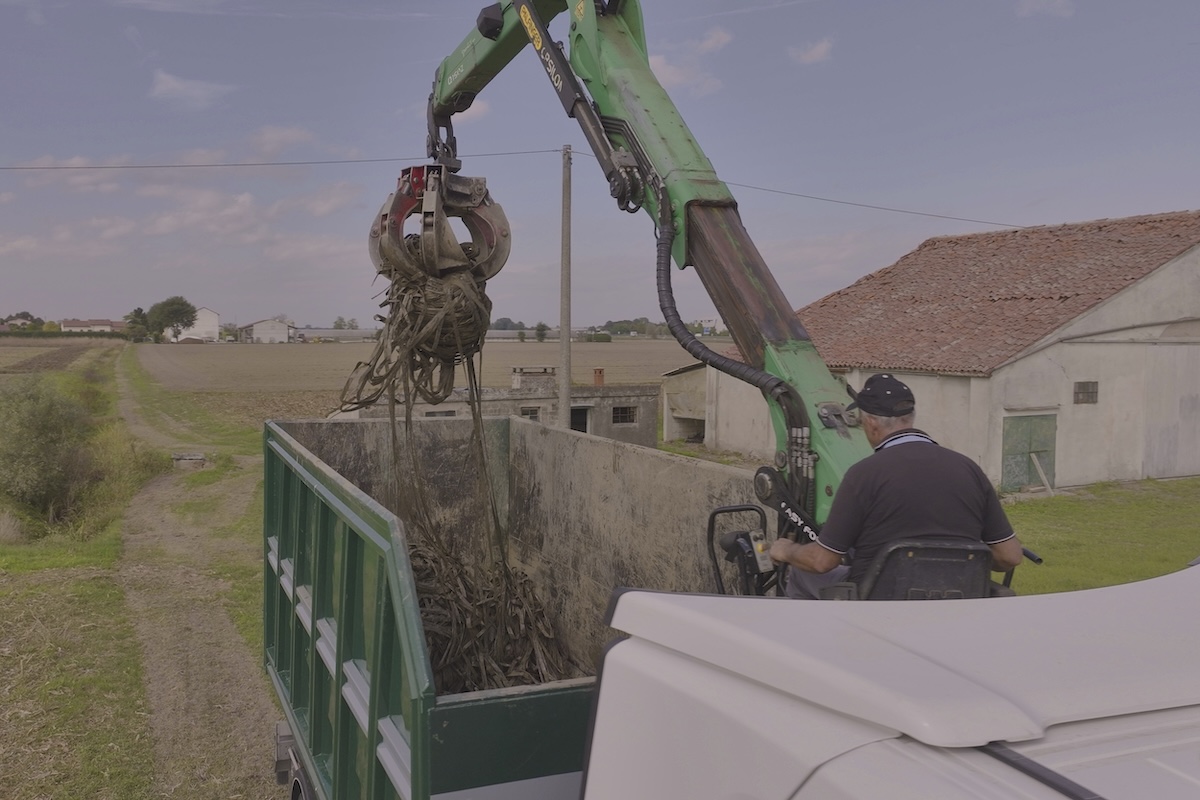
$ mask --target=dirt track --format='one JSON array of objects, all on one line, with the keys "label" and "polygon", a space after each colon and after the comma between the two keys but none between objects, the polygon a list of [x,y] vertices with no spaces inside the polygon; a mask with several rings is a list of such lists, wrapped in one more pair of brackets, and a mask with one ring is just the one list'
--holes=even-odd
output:
[{"label": "dirt track", "polygon": [[[221,601],[226,586],[210,569],[217,560],[253,564],[260,557],[258,549],[219,533],[247,512],[261,476],[261,457],[242,458],[232,476],[208,486],[192,489],[185,482],[186,471],[177,469],[152,481],[132,500],[124,520],[124,552],[117,575],[132,613],[141,650],[155,749],[154,797],[222,798],[286,798],[286,790],[274,784],[274,722],[280,718],[258,653],[251,652]],[[178,443],[143,422],[123,380],[119,379],[121,413],[136,436],[157,447],[175,451]],[[183,503],[204,513],[181,513]]]}]

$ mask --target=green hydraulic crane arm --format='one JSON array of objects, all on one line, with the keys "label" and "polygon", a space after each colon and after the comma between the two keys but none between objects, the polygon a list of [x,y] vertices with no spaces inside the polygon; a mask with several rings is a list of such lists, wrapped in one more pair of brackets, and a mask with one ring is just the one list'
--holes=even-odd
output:
[{"label": "green hydraulic crane arm", "polygon": [[[453,171],[460,167],[450,116],[469,107],[477,93],[528,44],[534,48],[567,114],[578,121],[603,170],[619,206],[631,212],[644,207],[655,219],[659,233],[659,298],[669,326],[687,350],[701,360],[759,387],[768,401],[777,444],[776,464],[783,476],[761,471],[755,485],[761,499],[780,499],[789,519],[798,511],[803,526],[822,522],[845,469],[871,451],[844,411],[845,386],[830,373],[741,222],[736,203],[650,68],[639,0],[507,0],[481,11],[475,30],[438,69],[429,106],[429,155]],[[688,334],[674,309],[670,288],[670,260],[681,268],[693,265],[740,351],[745,363],[718,356]],[[564,11],[569,12],[569,59],[550,38],[545,23]]]}]

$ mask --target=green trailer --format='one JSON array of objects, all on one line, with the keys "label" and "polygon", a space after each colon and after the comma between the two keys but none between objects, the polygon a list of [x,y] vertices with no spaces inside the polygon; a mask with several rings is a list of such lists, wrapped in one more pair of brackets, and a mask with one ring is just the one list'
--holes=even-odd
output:
[{"label": "green trailer", "polygon": [[[287,719],[280,727],[277,774],[292,785],[292,798],[578,798],[594,679],[586,676],[538,685],[439,696],[435,688],[406,541],[405,510],[398,499],[396,464],[403,470],[407,437],[400,435],[401,459],[396,459],[388,420],[270,422],[265,429],[264,607],[265,665]],[[484,420],[486,448],[511,561],[530,575],[558,634],[586,673],[592,673],[601,648],[614,634],[602,622],[614,586],[633,586],[670,590],[712,591],[713,580],[702,542],[707,509],[746,497],[751,491],[748,472],[515,419]],[[466,420],[415,421],[412,443],[426,457],[431,506],[459,552],[478,552],[487,534],[478,500],[488,478],[473,466],[472,425]]]}]

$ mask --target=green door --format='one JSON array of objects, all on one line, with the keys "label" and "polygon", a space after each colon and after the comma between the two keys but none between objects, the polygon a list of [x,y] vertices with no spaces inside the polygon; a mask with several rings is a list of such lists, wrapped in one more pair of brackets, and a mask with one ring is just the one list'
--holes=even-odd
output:
[{"label": "green door", "polygon": [[1042,482],[1034,462],[1035,456],[1052,488],[1055,484],[1055,462],[1056,414],[1040,415],[1006,417],[1003,421],[1003,455],[1001,481],[1001,491],[1016,491],[1028,486],[1040,486]]}]

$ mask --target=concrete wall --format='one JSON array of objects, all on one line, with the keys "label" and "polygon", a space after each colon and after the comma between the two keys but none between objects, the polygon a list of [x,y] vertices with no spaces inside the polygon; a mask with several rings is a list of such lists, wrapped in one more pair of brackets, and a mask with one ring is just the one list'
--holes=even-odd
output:
[{"label": "concrete wall", "polygon": [[[706,543],[707,514],[717,506],[753,502],[752,472],[520,420],[484,419],[484,448],[491,471],[490,482],[479,469],[470,420],[415,420],[412,441],[422,460],[414,473],[404,430],[396,438],[399,456],[393,457],[390,423],[386,420],[334,420],[281,422],[280,426],[336,473],[394,512],[411,531],[417,520],[415,492],[425,491],[432,525],[456,552],[471,562],[483,560],[492,534],[486,496],[491,485],[512,564],[528,573],[557,634],[584,668],[593,669],[598,650],[615,634],[602,623],[612,591],[619,586],[702,593],[716,590]],[[728,521],[744,527],[754,520],[748,518]]]},{"label": "concrete wall", "polygon": [[666,377],[660,386],[660,405],[663,416],[663,441],[686,439],[695,435],[704,436],[706,416],[706,367],[697,367],[679,371]]},{"label": "concrete wall", "polygon": [[706,545],[707,514],[717,506],[754,502],[751,472],[573,432],[556,430],[514,419],[510,446],[509,535],[513,556],[526,568],[542,591],[542,599],[574,653],[593,656],[613,634],[601,622],[613,589],[622,586],[674,591],[707,592],[716,591]]},{"label": "concrete wall", "polygon": [[[571,386],[571,408],[588,408],[588,433],[646,447],[654,447],[657,443],[658,387],[651,385],[614,385],[610,386]],[[484,416],[513,416],[533,418],[538,422],[551,426],[557,425],[558,403],[557,388],[528,389],[481,389],[480,405]],[[414,418],[469,418],[471,413],[466,390],[456,389],[451,396],[436,406],[420,401],[414,404]],[[613,413],[616,408],[634,408],[635,422],[614,422]],[[359,412],[361,418],[386,417],[388,413],[385,403],[377,407]]]},{"label": "concrete wall", "polygon": [[705,446],[711,450],[742,452],[767,464],[773,460],[776,442],[765,400],[760,390],[742,381],[707,366],[705,370],[707,395],[706,408]]}]

